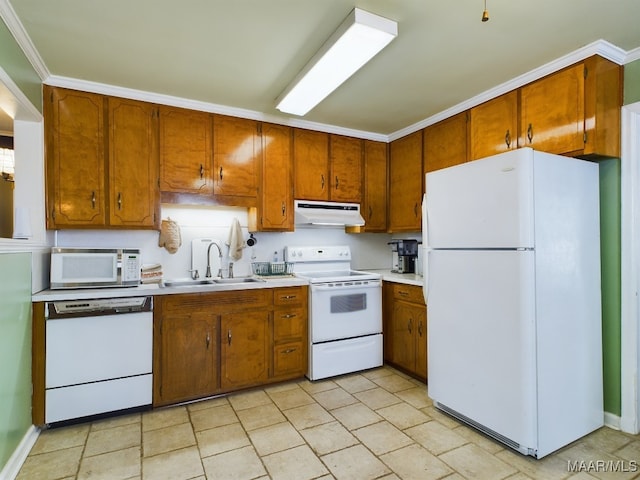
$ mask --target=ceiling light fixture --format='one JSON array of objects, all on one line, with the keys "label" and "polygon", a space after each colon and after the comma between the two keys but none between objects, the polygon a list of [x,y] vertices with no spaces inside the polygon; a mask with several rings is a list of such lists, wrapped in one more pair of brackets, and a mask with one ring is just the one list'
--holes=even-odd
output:
[{"label": "ceiling light fixture", "polygon": [[397,36],[397,22],[365,11],[355,7],[333,34],[329,38],[278,98],[276,108],[282,112],[302,116],[308,112],[378,53]]},{"label": "ceiling light fixture", "polygon": [[489,14],[486,5],[486,0],[484,0],[484,10],[482,16],[482,22],[486,22],[489,21]]}]

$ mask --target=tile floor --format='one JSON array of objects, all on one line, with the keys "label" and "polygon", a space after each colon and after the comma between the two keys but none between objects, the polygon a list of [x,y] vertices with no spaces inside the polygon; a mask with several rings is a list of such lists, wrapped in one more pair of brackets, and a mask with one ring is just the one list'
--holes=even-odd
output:
[{"label": "tile floor", "polygon": [[201,402],[43,431],[22,468],[18,480],[53,479],[139,479],[150,480],[215,479],[304,480],[311,479],[366,480],[371,479],[446,480],[477,479],[497,480],[556,479],[584,480],[593,478],[624,480],[640,477],[634,462],[640,463],[640,437],[603,428],[540,461],[520,455],[435,410],[427,395],[425,386],[389,367],[312,383],[306,380],[253,390]]}]

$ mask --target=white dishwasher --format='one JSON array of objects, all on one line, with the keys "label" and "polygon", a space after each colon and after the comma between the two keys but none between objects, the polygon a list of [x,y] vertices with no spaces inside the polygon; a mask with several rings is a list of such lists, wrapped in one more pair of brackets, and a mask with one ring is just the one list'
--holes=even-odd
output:
[{"label": "white dishwasher", "polygon": [[147,406],[152,403],[152,349],[153,327],[152,296],[142,297],[116,298],[49,302],[46,307],[46,327],[45,420],[47,424]]}]

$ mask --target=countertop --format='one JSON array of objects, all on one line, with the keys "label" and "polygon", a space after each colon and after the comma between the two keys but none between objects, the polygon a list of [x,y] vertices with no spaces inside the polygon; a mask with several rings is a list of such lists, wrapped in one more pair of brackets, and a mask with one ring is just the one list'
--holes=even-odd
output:
[{"label": "countertop", "polygon": [[367,269],[368,272],[380,274],[382,277],[383,281],[387,281],[391,282],[400,283],[418,286],[422,287],[423,283],[423,277],[419,275],[415,274],[405,273],[407,274],[394,273],[389,269],[375,270],[371,270]]},{"label": "countertop", "polygon": [[157,284],[148,284],[135,287],[55,290],[48,289],[32,294],[32,302],[42,302],[66,300],[117,298],[154,295],[178,294],[208,292],[216,292],[262,288],[271,288],[306,285],[309,281],[291,276],[290,277],[264,278],[264,282],[239,283],[235,284],[218,284],[191,286],[182,286],[162,287]]}]

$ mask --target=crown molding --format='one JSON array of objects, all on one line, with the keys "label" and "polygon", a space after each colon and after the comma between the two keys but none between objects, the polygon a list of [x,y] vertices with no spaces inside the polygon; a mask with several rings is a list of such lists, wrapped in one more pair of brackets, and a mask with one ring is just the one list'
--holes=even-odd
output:
[{"label": "crown molding", "polygon": [[626,64],[640,59],[640,47],[637,48],[632,50],[628,52],[627,53],[624,64],[625,63]]},{"label": "crown molding", "polygon": [[38,122],[42,120],[42,114],[31,102],[2,67],[0,67],[0,106],[9,116],[15,120],[34,121]]},{"label": "crown molding", "polygon": [[49,71],[39,53],[36,49],[25,29],[8,0],[0,0],[0,16],[33,67],[40,79],[44,80],[50,75]]},{"label": "crown molding", "polygon": [[592,43],[519,76],[441,112],[388,135],[389,141],[398,139],[441,121],[515,89],[519,88],[538,79],[597,54],[620,65],[624,64],[628,56],[626,52],[618,47],[604,40],[599,40]]}]

